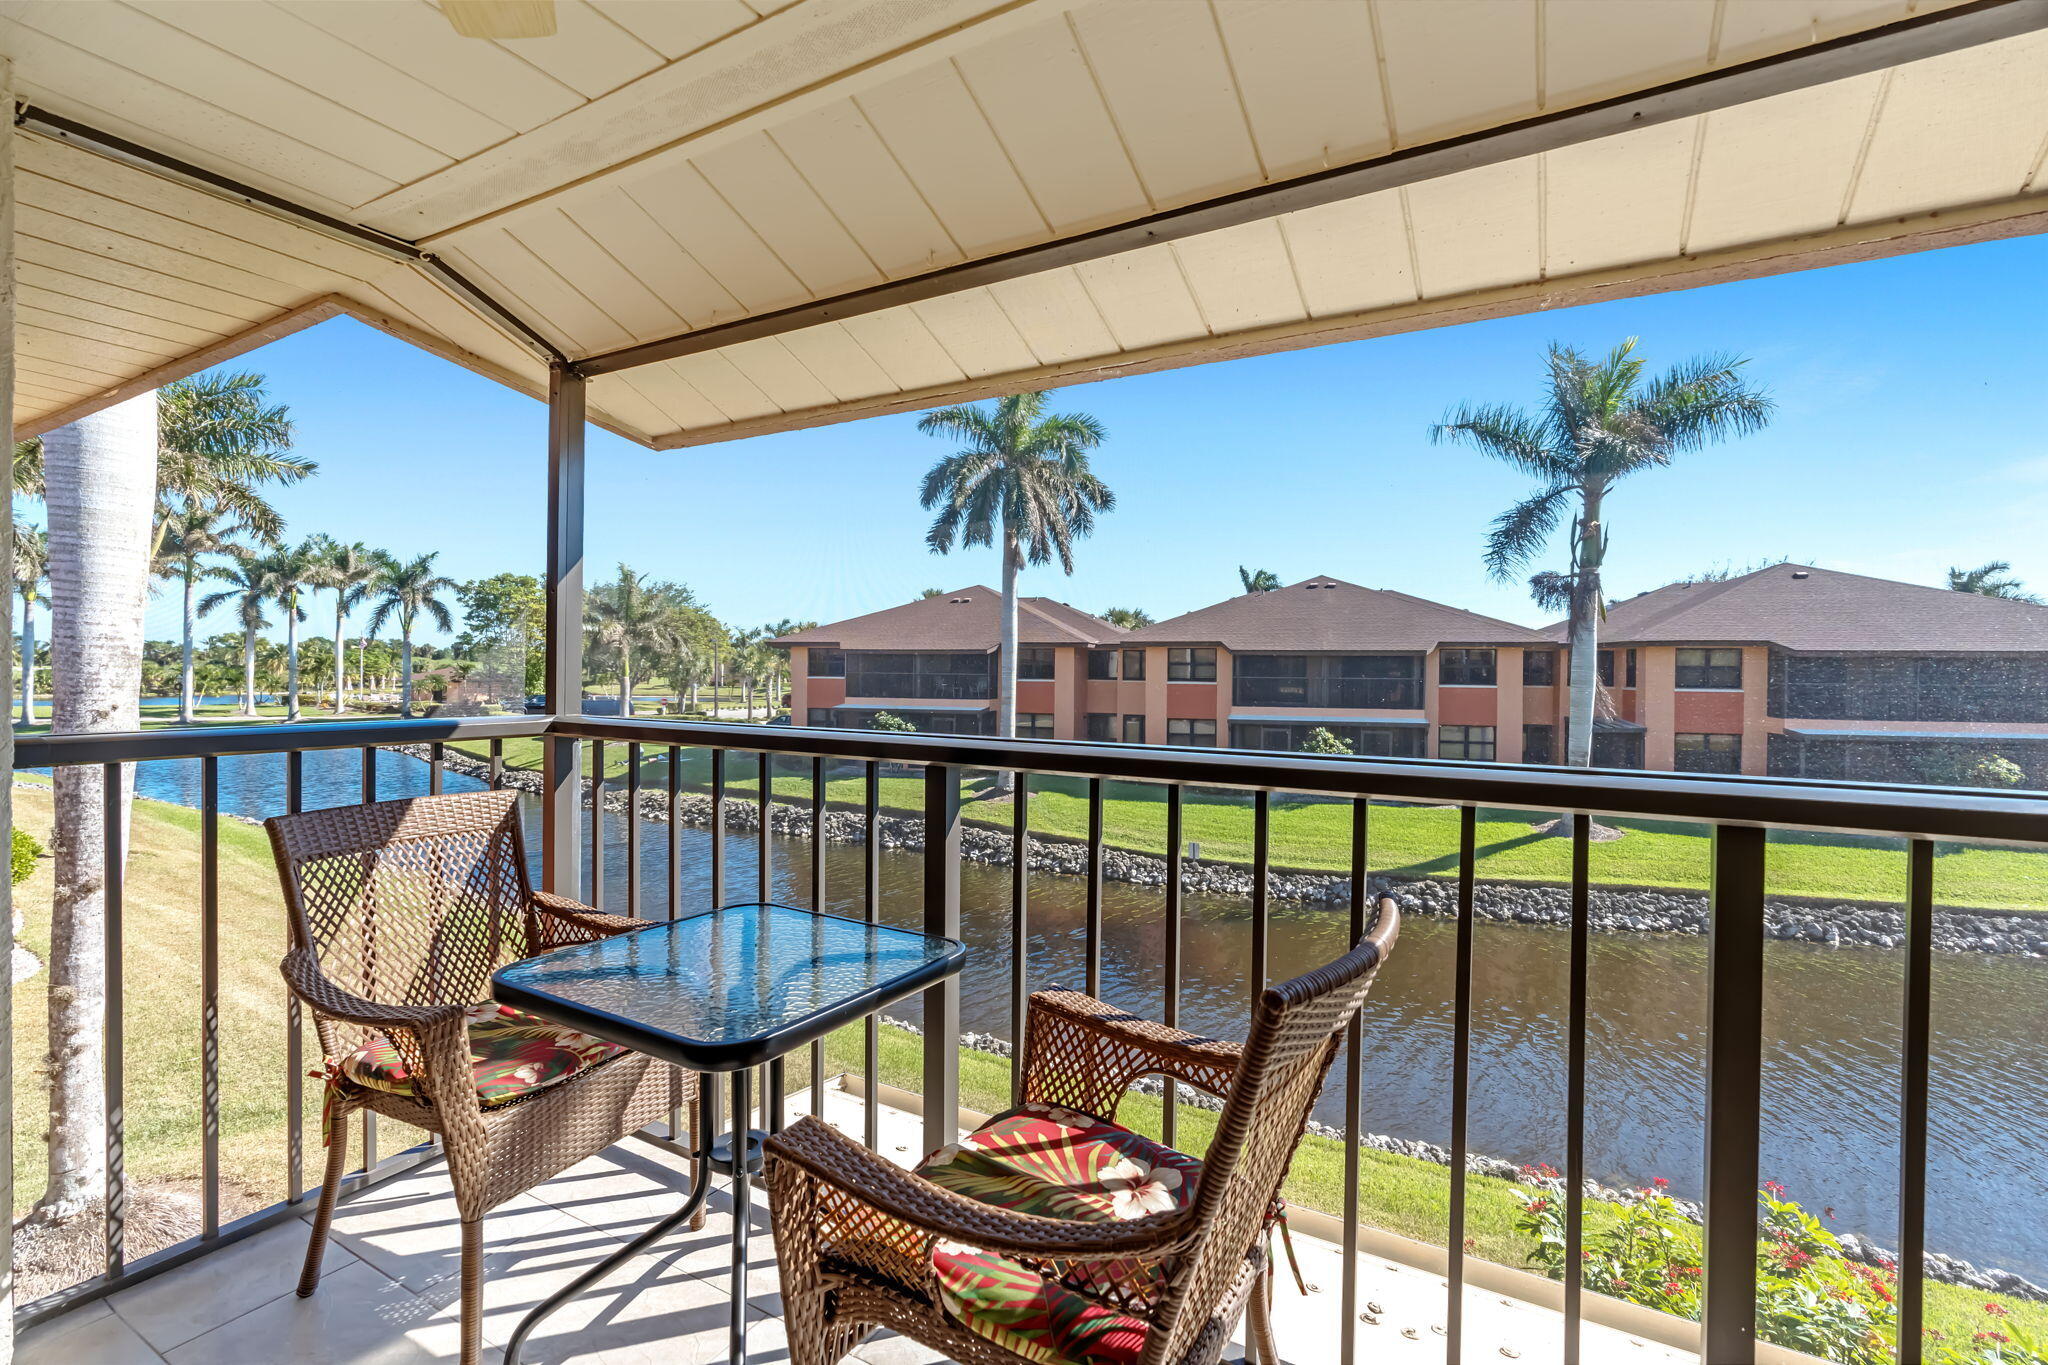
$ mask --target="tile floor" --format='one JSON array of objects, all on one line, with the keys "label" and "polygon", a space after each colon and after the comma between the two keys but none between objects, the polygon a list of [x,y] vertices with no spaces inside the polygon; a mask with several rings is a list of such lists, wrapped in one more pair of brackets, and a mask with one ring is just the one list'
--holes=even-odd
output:
[{"label": "tile floor", "polygon": [[[457,1348],[457,1225],[444,1173],[430,1167],[392,1181],[338,1210],[319,1292],[303,1301],[292,1294],[307,1234],[304,1221],[293,1221],[42,1325],[20,1339],[18,1365],[447,1365]],[[485,1359],[497,1362],[504,1341],[527,1308],[679,1203],[686,1163],[640,1143],[622,1144],[497,1210],[487,1222]],[[723,1188],[714,1191],[705,1229],[679,1232],[555,1313],[528,1344],[527,1365],[706,1365],[726,1357],[731,1201]],[[1442,1277],[1368,1256],[1360,1261],[1359,1360],[1375,1362],[1441,1362]],[[1276,1297],[1276,1324],[1283,1352],[1294,1365],[1336,1361],[1340,1251],[1299,1235],[1294,1239],[1309,1293],[1301,1295],[1284,1267]],[[1555,1361],[1561,1355],[1561,1318],[1542,1308],[1475,1291],[1467,1299],[1467,1360]],[[788,1362],[764,1195],[756,1194],[748,1292],[750,1356],[760,1365]],[[1589,1324],[1585,1333],[1585,1365],[1688,1365],[1695,1357]],[[940,1356],[901,1338],[880,1338],[856,1352],[864,1365],[935,1365]],[[916,1117],[885,1108],[881,1130],[884,1155],[909,1163],[922,1139]],[[862,1102],[836,1089],[828,1093],[827,1119],[859,1134]]]}]

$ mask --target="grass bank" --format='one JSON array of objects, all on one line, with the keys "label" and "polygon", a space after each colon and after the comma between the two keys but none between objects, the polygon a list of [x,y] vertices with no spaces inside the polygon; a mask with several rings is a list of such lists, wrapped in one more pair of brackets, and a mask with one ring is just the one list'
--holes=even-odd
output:
[{"label": "grass bank", "polygon": [[[1906,895],[1907,857],[1901,840],[1782,831],[1772,833],[1768,854],[1769,889],[1776,895],[1898,903]],[[1695,823],[1617,820],[1624,837],[1592,845],[1591,874],[1598,883],[1705,891],[1710,881],[1710,830]],[[2048,851],[1944,844],[1936,865],[1936,899],[1943,904],[2004,911],[2048,911]],[[1455,875],[1458,833],[1455,809],[1384,804],[1371,809],[1369,860],[1373,872],[1400,876]],[[1272,857],[1276,867],[1341,873],[1349,868],[1351,810],[1347,803],[1281,796],[1271,802]],[[1489,879],[1563,885],[1568,881],[1568,841],[1538,835],[1531,817],[1521,812],[1482,811],[1477,832],[1478,876]],[[1199,844],[1206,861],[1250,862],[1254,827],[1249,796],[1191,789],[1184,802],[1184,837]],[[1158,856],[1165,852],[1165,797],[1161,787],[1109,781],[1104,788],[1104,838],[1113,847]],[[1088,828],[1087,782],[1079,779],[1041,776],[1030,783],[1030,824],[1037,833],[1080,840]],[[993,792],[984,776],[968,781],[969,818],[1009,828],[1012,801]],[[903,815],[921,811],[921,780],[913,776],[886,776],[880,781],[883,807]],[[771,779],[778,800],[809,801],[812,792],[808,761],[784,759]],[[827,781],[827,799],[857,805],[863,798],[862,779],[851,765],[836,765]],[[708,791],[711,777],[708,751],[684,749],[680,784],[689,791]],[[749,799],[758,787],[757,765],[748,755],[728,759],[728,792]],[[511,738],[503,743],[508,766],[540,767],[540,741]],[[606,777],[623,781],[630,765],[625,744],[605,745]],[[667,783],[665,754],[643,756],[642,780],[655,789]],[[487,744],[458,746],[486,758]]]}]

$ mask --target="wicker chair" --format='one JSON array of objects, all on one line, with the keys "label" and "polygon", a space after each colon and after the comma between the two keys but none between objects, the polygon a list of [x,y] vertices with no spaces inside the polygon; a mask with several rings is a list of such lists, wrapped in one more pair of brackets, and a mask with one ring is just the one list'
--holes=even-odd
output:
[{"label": "wicker chair", "polygon": [[311,1011],[326,1060],[326,1169],[298,1294],[314,1292],[347,1153],[346,1120],[365,1109],[440,1136],[461,1220],[461,1363],[480,1360],[482,1221],[488,1211],[695,1099],[696,1076],[489,1003],[489,974],[505,963],[559,946],[636,930],[647,922],[604,914],[569,899],[531,890],[514,792],[495,791],[380,802],[267,820],[287,904],[291,947],[281,966],[291,993]]},{"label": "wicker chair", "polygon": [[[1249,1306],[1252,1345],[1263,1360],[1278,1365],[1265,1285],[1270,1234],[1281,1214],[1280,1186],[1344,1032],[1398,934],[1398,910],[1382,899],[1375,933],[1341,959],[1261,993],[1243,1047],[1144,1021],[1086,996],[1064,991],[1039,992],[1031,999],[1023,1058],[1023,1104],[906,1171],[810,1118],[768,1141],[766,1167],[793,1365],[833,1365],[878,1328],[894,1329],[967,1365],[1213,1365]],[[1116,1110],[1134,1079],[1156,1073],[1224,1099],[1213,1143],[1199,1162],[1115,1125]]]}]

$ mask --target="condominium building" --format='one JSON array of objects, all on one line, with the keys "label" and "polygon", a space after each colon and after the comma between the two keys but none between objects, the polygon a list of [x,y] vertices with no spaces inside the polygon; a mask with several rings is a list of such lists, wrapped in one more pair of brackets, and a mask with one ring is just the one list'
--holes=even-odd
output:
[{"label": "condominium building", "polygon": [[[2048,784],[2048,607],[1783,563],[1727,580],[1676,584],[1611,604],[1602,623],[1593,747],[1597,766],[1901,781],[1944,781],[1962,760],[1994,754],[2018,765],[2034,785]],[[1529,628],[1403,593],[1318,576],[1269,592],[1245,594],[1130,633],[1060,603],[1033,597],[1021,605],[1019,736],[1291,751],[1325,728],[1358,755],[1551,764],[1564,758],[1570,704],[1565,625]],[[792,635],[793,714],[801,724],[863,726],[884,709],[931,731],[986,734],[992,729],[1000,596],[979,586]]]}]

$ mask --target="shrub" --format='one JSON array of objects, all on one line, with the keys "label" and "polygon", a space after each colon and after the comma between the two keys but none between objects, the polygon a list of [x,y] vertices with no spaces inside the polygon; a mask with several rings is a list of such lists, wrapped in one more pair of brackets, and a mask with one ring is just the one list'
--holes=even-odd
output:
[{"label": "shrub", "polygon": [[[1874,1268],[1844,1259],[1838,1239],[1772,1182],[1759,1192],[1758,1335],[1776,1344],[1847,1365],[1890,1365],[1896,1335],[1895,1276],[1889,1268]],[[1623,1195],[1615,1223],[1586,1237],[1582,1257],[1582,1285],[1597,1292],[1697,1321],[1703,1275],[1699,1229],[1680,1214],[1662,1179]],[[1514,1228],[1536,1240],[1530,1259],[1554,1278],[1564,1278],[1565,1232],[1561,1194],[1544,1189],[1518,1195],[1523,1205]],[[1958,1356],[1956,1365],[1999,1362],[1999,1357]]]},{"label": "shrub", "polygon": [[1354,756],[1354,751],[1351,744],[1325,727],[1318,726],[1309,732],[1298,750],[1304,754]]},{"label": "shrub", "polygon": [[13,828],[12,833],[11,858],[11,885],[19,885],[34,872],[37,860],[42,856],[44,850],[37,840],[20,828]]},{"label": "shrub", "polygon": [[874,730],[895,733],[915,733],[916,726],[908,720],[886,711],[877,711],[871,719],[870,728]]},{"label": "shrub", "polygon": [[2048,1358],[2048,1341],[2038,1341],[2018,1323],[2009,1320],[2010,1310],[1995,1302],[1984,1304],[1985,1323],[1966,1346],[1946,1342],[1942,1333],[1934,1329],[1924,1329],[1934,1348],[1924,1357],[1933,1365],[2037,1365]]}]

